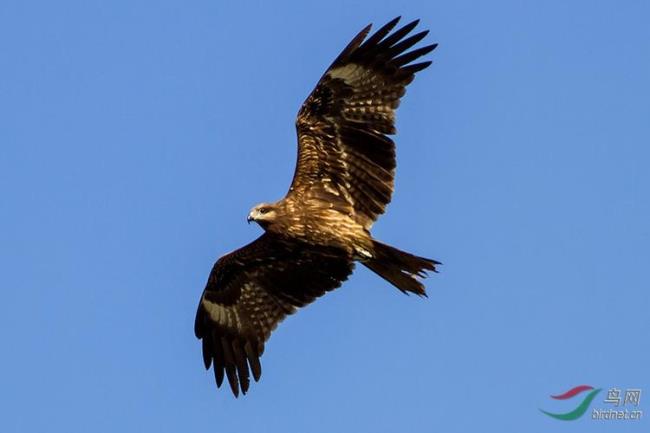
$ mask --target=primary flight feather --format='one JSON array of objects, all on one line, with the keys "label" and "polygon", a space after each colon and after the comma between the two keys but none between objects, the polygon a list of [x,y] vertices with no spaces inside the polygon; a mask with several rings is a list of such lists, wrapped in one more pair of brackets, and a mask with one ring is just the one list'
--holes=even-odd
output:
[{"label": "primary flight feather", "polygon": [[195,334],[202,342],[203,360],[207,370],[212,364],[218,388],[227,379],[234,395],[248,392],[251,372],[256,382],[261,376],[260,358],[266,341],[279,322],[299,308],[341,285],[350,275],[356,262],[360,262],[402,291],[425,295],[424,287],[419,279],[428,271],[435,271],[436,261],[412,255],[374,240],[368,230],[392,198],[395,166],[395,143],[387,136],[395,133],[395,112],[407,86],[417,72],[431,65],[430,61],[412,63],[435,48],[437,44],[409,50],[427,35],[427,30],[408,36],[419,22],[414,21],[394,31],[399,16],[366,39],[371,26],[364,28],[348,45],[327,70],[302,106],[297,116],[298,158],[293,180],[287,195],[276,203],[262,203],[251,210],[247,220],[257,222],[265,231],[257,240],[219,259],[214,265],[201,298],[195,320]]}]

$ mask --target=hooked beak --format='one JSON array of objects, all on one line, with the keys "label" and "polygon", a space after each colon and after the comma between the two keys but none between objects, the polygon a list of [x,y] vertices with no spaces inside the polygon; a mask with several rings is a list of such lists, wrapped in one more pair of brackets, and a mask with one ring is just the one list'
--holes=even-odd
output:
[{"label": "hooked beak", "polygon": [[253,222],[253,218],[251,214],[249,214],[247,218],[247,223],[250,224],[251,222],[252,220]]}]

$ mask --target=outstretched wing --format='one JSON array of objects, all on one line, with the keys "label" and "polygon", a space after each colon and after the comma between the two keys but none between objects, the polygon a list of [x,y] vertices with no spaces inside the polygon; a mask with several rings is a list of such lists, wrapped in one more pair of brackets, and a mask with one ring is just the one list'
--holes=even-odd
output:
[{"label": "outstretched wing", "polygon": [[240,387],[245,394],[249,386],[249,368],[257,382],[261,374],[260,358],[264,349],[264,344],[279,322],[298,308],[308,304],[323,294],[340,286],[348,277],[352,271],[354,263],[333,250],[281,239],[273,235],[266,233],[250,244],[221,258],[215,263],[200,301],[195,322],[195,334],[202,342],[203,357],[206,369],[213,365],[217,386],[221,386],[225,373],[233,393],[238,396]]},{"label": "outstretched wing", "polygon": [[394,142],[386,135],[395,134],[395,112],[408,84],[413,80],[415,73],[429,66],[431,62],[411,63],[436,48],[435,44],[407,51],[426,36],[429,31],[423,31],[406,38],[419,22],[415,21],[391,33],[400,17],[387,24],[363,42],[370,29],[369,25],[355,37],[327,70],[301,108],[297,117],[298,151],[297,166],[288,196],[294,198],[320,199],[353,216],[355,220],[368,229],[391,201],[396,163]]}]

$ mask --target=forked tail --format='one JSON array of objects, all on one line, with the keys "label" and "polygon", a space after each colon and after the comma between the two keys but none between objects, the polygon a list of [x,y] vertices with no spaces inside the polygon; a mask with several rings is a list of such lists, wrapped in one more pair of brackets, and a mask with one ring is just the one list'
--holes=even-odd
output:
[{"label": "forked tail", "polygon": [[365,259],[362,263],[371,270],[392,284],[404,293],[410,292],[415,293],[421,296],[426,296],[424,285],[418,278],[425,278],[427,270],[437,272],[435,266],[441,263],[434,260],[416,256],[375,240],[373,240],[373,258]]}]

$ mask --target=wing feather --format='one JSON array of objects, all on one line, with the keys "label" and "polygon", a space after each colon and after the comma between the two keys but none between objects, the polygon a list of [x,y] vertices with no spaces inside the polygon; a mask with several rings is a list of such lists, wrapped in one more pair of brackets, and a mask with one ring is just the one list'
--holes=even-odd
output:
[{"label": "wing feather", "polygon": [[[327,70],[301,108],[296,121],[298,140],[298,162],[288,197],[299,199],[325,196],[336,203],[341,212],[351,215],[368,230],[379,215],[383,213],[392,196],[395,166],[395,145],[387,135],[395,134],[395,112],[408,84],[413,80],[415,73],[428,66],[432,62],[410,63],[435,49],[435,44],[408,51],[429,33],[423,31],[407,37],[418,24],[417,20],[393,31],[400,17],[385,25],[364,41],[370,30],[369,26],[363,29],[348,45]],[[329,195],[323,195],[319,190],[326,190]]]},{"label": "wing feather", "polygon": [[352,271],[353,263],[338,251],[279,238],[274,235],[266,233],[250,244],[219,259],[213,268],[200,301],[195,322],[195,335],[202,340],[203,360],[207,370],[212,364],[218,388],[226,376],[234,396],[238,396],[239,392],[246,393],[249,387],[251,372],[255,381],[259,380],[261,373],[260,357],[264,350],[264,344],[277,325],[288,315],[327,292],[340,286]]}]

